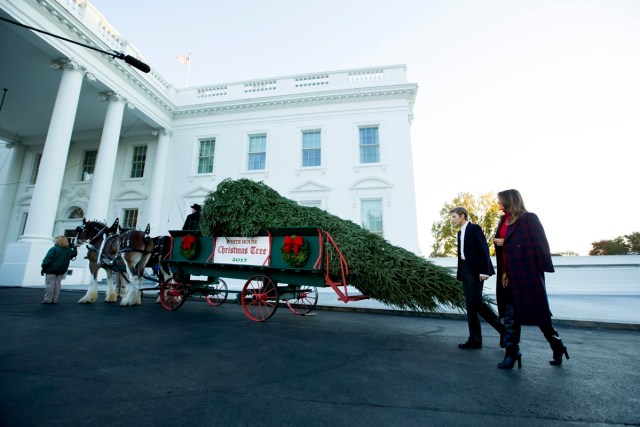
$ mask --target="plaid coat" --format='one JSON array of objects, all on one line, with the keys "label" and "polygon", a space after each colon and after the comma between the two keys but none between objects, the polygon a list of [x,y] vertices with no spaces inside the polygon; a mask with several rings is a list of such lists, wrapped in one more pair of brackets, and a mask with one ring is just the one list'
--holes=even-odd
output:
[{"label": "plaid coat", "polygon": [[[505,293],[501,283],[502,274],[505,269],[505,262],[508,279],[508,285],[511,289],[514,299],[514,304],[521,323],[525,325],[542,325],[551,323],[551,317],[545,284],[544,272],[554,272],[549,246],[544,230],[537,216],[533,213],[527,212],[520,217],[517,222],[508,226],[503,247],[496,246],[496,256],[498,273],[496,294],[500,318],[504,317]],[[498,230],[506,218],[502,217],[498,226]]]}]

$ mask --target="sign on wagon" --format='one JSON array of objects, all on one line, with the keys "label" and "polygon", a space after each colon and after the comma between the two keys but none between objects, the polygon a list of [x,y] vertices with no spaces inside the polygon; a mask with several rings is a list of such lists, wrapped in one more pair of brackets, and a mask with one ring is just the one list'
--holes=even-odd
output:
[{"label": "sign on wagon", "polygon": [[269,266],[270,247],[269,236],[257,236],[255,237],[217,237],[213,262],[216,264],[229,264],[244,265],[265,266]]}]

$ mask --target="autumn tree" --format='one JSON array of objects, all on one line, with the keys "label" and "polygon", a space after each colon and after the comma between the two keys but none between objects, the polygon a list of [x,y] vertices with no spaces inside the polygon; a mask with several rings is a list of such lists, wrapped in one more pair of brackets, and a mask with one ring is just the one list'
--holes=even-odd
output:
[{"label": "autumn tree", "polygon": [[470,193],[459,193],[451,202],[447,202],[440,211],[440,220],[436,222],[432,225],[432,232],[434,239],[434,243],[432,249],[431,257],[444,257],[457,256],[457,229],[453,223],[450,216],[450,210],[459,206],[465,207],[469,211],[470,221],[480,226],[487,237],[492,255],[494,251],[493,244],[493,236],[502,212],[500,211],[496,202],[496,196],[493,191],[476,197]]},{"label": "autumn tree", "polygon": [[640,232],[634,232],[624,236],[620,236],[614,239],[597,241],[592,243],[592,249],[589,253],[589,255],[619,255],[640,254]]},{"label": "autumn tree", "polygon": [[588,254],[594,256],[601,255],[627,255],[629,252],[629,248],[623,237],[619,237],[611,240],[603,240],[592,243],[592,249]]},{"label": "autumn tree", "polygon": [[640,255],[640,232],[634,232],[628,235],[625,235],[625,239],[629,249],[629,253],[631,254]]}]

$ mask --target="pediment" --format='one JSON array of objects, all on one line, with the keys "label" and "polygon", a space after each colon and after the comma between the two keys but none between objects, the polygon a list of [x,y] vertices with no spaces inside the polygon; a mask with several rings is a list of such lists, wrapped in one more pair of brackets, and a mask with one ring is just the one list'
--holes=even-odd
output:
[{"label": "pediment", "polygon": [[198,186],[184,193],[183,194],[183,198],[197,198],[204,199],[211,191],[212,190],[202,186]]},{"label": "pediment", "polygon": [[388,181],[384,179],[376,177],[366,177],[368,178],[363,178],[357,181],[351,186],[351,190],[381,189],[388,189],[394,186]]},{"label": "pediment", "polygon": [[294,193],[307,192],[327,192],[332,191],[330,187],[311,180],[309,180],[291,189],[290,192]]},{"label": "pediment", "polygon": [[135,190],[128,190],[121,193],[116,196],[115,200],[121,201],[136,200],[145,200],[147,196],[143,193],[139,191]]}]

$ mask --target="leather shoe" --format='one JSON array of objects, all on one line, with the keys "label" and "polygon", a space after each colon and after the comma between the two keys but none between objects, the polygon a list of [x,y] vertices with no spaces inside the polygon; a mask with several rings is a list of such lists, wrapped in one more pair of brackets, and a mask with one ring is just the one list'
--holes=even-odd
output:
[{"label": "leather shoe", "polygon": [[480,349],[482,348],[482,344],[477,342],[473,342],[467,341],[467,342],[460,344],[458,344],[458,348],[463,349]]}]

